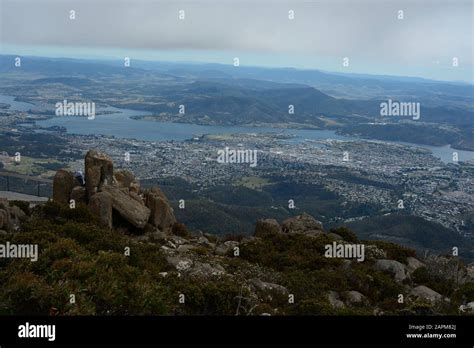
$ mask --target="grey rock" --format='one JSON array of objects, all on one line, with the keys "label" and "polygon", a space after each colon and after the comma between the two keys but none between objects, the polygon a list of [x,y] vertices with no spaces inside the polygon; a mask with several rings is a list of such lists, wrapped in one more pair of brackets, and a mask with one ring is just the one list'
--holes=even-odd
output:
[{"label": "grey rock", "polygon": [[229,253],[234,250],[234,248],[239,246],[239,242],[235,241],[226,241],[226,242],[219,244],[216,248],[215,253],[218,255],[225,256]]},{"label": "grey rock", "polygon": [[349,303],[354,304],[361,303],[365,301],[366,297],[361,293],[357,291],[352,290],[345,293],[345,297]]},{"label": "grey rock", "polygon": [[188,258],[170,256],[167,259],[168,264],[180,272],[186,272],[190,270],[193,264],[192,260]]},{"label": "grey rock", "polygon": [[85,172],[86,188],[88,199],[97,192],[99,187],[104,184],[107,185],[113,185],[113,161],[107,154],[99,152],[95,150],[91,150],[86,153],[85,159]]},{"label": "grey rock", "polygon": [[425,265],[424,263],[413,257],[407,257],[407,269],[409,273],[412,273],[417,269],[421,267],[424,267]]},{"label": "grey rock", "polygon": [[331,306],[334,308],[338,309],[346,307],[345,306],[345,304],[341,301],[338,293],[332,290],[328,292],[327,297]]},{"label": "grey rock", "polygon": [[112,220],[112,198],[108,193],[104,192],[95,193],[91,198],[88,206],[90,210],[94,215],[98,217],[101,226],[108,228],[112,228],[113,223]]},{"label": "grey rock", "polygon": [[11,227],[10,222],[10,215],[8,210],[0,209],[0,229],[10,230]]},{"label": "grey rock", "polygon": [[469,281],[474,281],[474,263],[471,263],[467,265],[466,268],[467,278],[468,276]]},{"label": "grey rock", "polygon": [[435,291],[425,286],[421,285],[414,288],[410,291],[411,295],[433,302],[439,301],[443,299],[443,296]]},{"label": "grey rock", "polygon": [[186,253],[190,251],[194,250],[198,247],[197,246],[189,244],[182,244],[184,245],[180,245],[177,247],[177,251],[180,253]]},{"label": "grey rock", "polygon": [[221,265],[217,264],[213,264],[198,262],[199,261],[195,262],[192,268],[189,273],[190,276],[201,278],[208,278],[212,277],[221,276],[225,274],[225,270]]},{"label": "grey rock", "polygon": [[70,195],[70,199],[74,200],[76,202],[86,203],[86,191],[85,187],[79,186],[77,186],[73,188]]},{"label": "grey rock", "polygon": [[136,182],[135,177],[132,172],[122,169],[118,169],[120,170],[115,170],[113,175],[114,181],[114,182],[118,187],[123,188],[129,189],[131,184],[134,182]]},{"label": "grey rock", "polygon": [[59,203],[65,204],[69,204],[70,195],[74,187],[78,184],[73,175],[73,174],[66,170],[62,169],[57,171],[54,177],[53,182],[53,200]]},{"label": "grey rock", "polygon": [[172,228],[176,221],[173,210],[163,192],[159,188],[155,187],[146,192],[146,205],[150,210],[150,223],[155,226],[159,228],[162,232],[171,232]]},{"label": "grey rock", "polygon": [[141,204],[118,188],[113,186],[107,185],[101,186],[101,191],[109,194],[111,198],[112,202],[112,207],[126,220],[133,225],[138,228],[144,228],[147,223],[150,216],[150,210],[145,205]]},{"label": "grey rock", "polygon": [[285,220],[282,224],[282,231],[285,233],[296,233],[308,235],[316,235],[324,233],[322,223],[308,214],[304,213],[298,216],[289,218]]},{"label": "grey rock", "polygon": [[289,293],[288,289],[281,285],[267,282],[263,282],[262,280],[255,278],[256,279],[251,279],[250,283],[253,288],[258,291],[264,292],[275,293],[282,295],[286,295]]},{"label": "grey rock", "polygon": [[408,278],[408,274],[405,266],[401,263],[397,261],[393,260],[390,260],[385,259],[381,260],[377,260],[374,266],[375,269],[381,271],[393,273],[395,281],[400,282],[401,282],[407,278]]}]

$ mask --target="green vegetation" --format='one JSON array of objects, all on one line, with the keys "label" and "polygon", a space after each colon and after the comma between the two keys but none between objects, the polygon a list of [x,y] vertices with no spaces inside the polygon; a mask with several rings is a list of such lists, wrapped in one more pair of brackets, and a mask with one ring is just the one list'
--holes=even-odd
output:
[{"label": "green vegetation", "polygon": [[[211,247],[200,245],[185,255],[211,267],[217,263],[223,266],[227,274],[211,278],[178,275],[161,247],[164,242],[144,242],[134,236],[101,228],[86,206],[80,205],[73,209],[51,202],[31,209],[29,221],[24,222],[19,232],[0,235],[0,244],[8,242],[21,244],[38,243],[40,256],[36,262],[25,259],[0,259],[0,315],[22,314],[81,315],[237,315],[257,315],[265,313],[280,315],[373,315],[375,310],[391,315],[437,313],[458,314],[458,305],[474,300],[474,283],[457,283],[430,272],[424,267],[418,269],[406,284],[397,283],[391,275],[374,269],[372,261],[349,263],[345,260],[324,257],[324,247],[333,241],[327,233],[311,237],[299,234],[270,234],[262,238],[243,239],[241,235],[231,235],[219,241],[216,237],[208,237],[212,244],[234,239],[240,242],[240,256],[214,256]],[[410,299],[406,285],[425,285],[442,294],[451,298],[451,302],[437,305]],[[370,242],[385,251],[388,258],[404,262],[408,256],[415,256],[414,251],[392,243],[382,242]],[[262,290],[252,292],[248,284],[253,278],[283,286],[295,299],[295,303],[289,304],[287,293],[268,293]],[[362,301],[334,309],[328,297],[329,290],[336,292],[348,303],[345,297],[349,291],[356,291],[364,295]],[[358,242],[355,234],[346,227],[330,231],[339,234],[346,242]],[[185,238],[191,238],[184,225],[177,225],[174,230]],[[408,299],[404,305],[397,302],[398,294],[402,294]],[[11,202],[24,210],[29,211],[21,202]],[[185,305],[179,302],[181,295],[185,296]],[[71,304],[71,294],[76,300]],[[125,253],[130,247],[130,254]]]}]

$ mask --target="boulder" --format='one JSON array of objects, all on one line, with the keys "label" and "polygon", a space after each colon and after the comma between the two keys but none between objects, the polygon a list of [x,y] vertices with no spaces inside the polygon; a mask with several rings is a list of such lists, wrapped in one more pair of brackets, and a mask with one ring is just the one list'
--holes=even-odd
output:
[{"label": "boulder", "polygon": [[431,302],[434,302],[439,301],[443,299],[443,296],[435,291],[425,286],[421,285],[420,285],[410,291],[410,295],[427,300]]},{"label": "boulder", "polygon": [[356,304],[364,302],[366,298],[363,294],[357,291],[351,290],[353,291],[349,291],[344,294],[347,301],[348,302],[352,304]]},{"label": "boulder", "polygon": [[193,250],[197,249],[198,247],[194,245],[190,244],[182,244],[184,245],[180,245],[177,247],[177,251],[180,253],[186,253]]},{"label": "boulder", "polygon": [[194,277],[201,278],[209,278],[223,275],[226,273],[224,268],[221,265],[217,264],[204,263],[197,261],[195,261],[193,266],[189,273],[189,275]]},{"label": "boulder", "polygon": [[281,233],[281,228],[277,221],[274,219],[263,219],[257,221],[255,229],[254,236],[259,237],[264,237],[270,235],[277,234]]},{"label": "boulder", "polygon": [[139,194],[140,192],[140,186],[138,182],[135,181],[131,183],[129,187],[129,191],[132,192]]},{"label": "boulder", "polygon": [[285,233],[299,233],[307,235],[316,235],[324,233],[322,223],[308,214],[304,213],[302,215],[291,217],[282,222],[282,231]]},{"label": "boulder", "polygon": [[170,256],[167,259],[168,264],[175,269],[180,272],[186,272],[190,270],[193,264],[193,262],[191,259],[178,257]]},{"label": "boulder", "polygon": [[474,302],[470,302],[464,305],[462,305],[458,308],[462,311],[460,312],[470,312],[470,313],[474,312]]},{"label": "boulder", "polygon": [[103,184],[108,185],[113,184],[113,163],[110,157],[103,153],[98,152],[95,150],[91,150],[87,152],[85,159],[85,165],[86,187],[87,195],[89,199],[93,195],[98,191],[99,186]]},{"label": "boulder", "polygon": [[225,256],[229,254],[230,252],[234,250],[234,248],[239,246],[239,242],[235,241],[226,241],[226,242],[219,244],[216,249],[215,252],[217,255]]},{"label": "boulder", "polygon": [[74,200],[77,204],[77,202],[85,203],[86,201],[86,192],[85,187],[79,186],[77,186],[73,188],[70,195],[70,199]]},{"label": "boulder", "polygon": [[138,228],[144,228],[147,223],[150,216],[150,210],[144,205],[138,202],[129,195],[118,188],[113,186],[107,185],[101,185],[101,191],[109,194],[111,198],[112,203],[112,207],[127,221],[134,226]]},{"label": "boulder", "polygon": [[424,263],[413,257],[407,257],[407,269],[410,274],[414,272],[417,269],[421,267],[424,267],[425,265]]},{"label": "boulder", "polygon": [[467,265],[466,268],[467,278],[468,276],[469,281],[474,281],[474,263],[471,263]]},{"label": "boulder", "polygon": [[395,281],[400,282],[404,281],[408,276],[408,274],[406,268],[403,264],[399,262],[394,260],[383,259],[381,260],[377,260],[374,265],[374,269],[381,271],[393,273]]},{"label": "boulder", "polygon": [[69,204],[70,195],[74,187],[78,184],[74,177],[72,173],[66,170],[62,169],[57,171],[54,177],[53,182],[53,200],[59,203]]},{"label": "boulder", "polygon": [[112,198],[108,193],[104,192],[99,192],[92,196],[89,202],[89,208],[92,212],[94,214],[98,217],[100,222],[103,227],[112,228]]},{"label": "boulder", "polygon": [[341,301],[338,293],[334,291],[329,291],[327,295],[328,300],[329,302],[332,307],[337,309],[344,308],[345,306],[345,304]]},{"label": "boulder", "polygon": [[145,202],[141,196],[135,192],[131,191],[125,192],[127,191],[123,191],[126,193],[132,198],[139,203],[143,205],[145,204]]},{"label": "boulder", "polygon": [[159,188],[155,187],[146,192],[146,205],[149,209],[151,211],[150,216],[150,223],[155,226],[159,228],[162,232],[171,232],[172,228],[176,221],[173,210],[169,204],[167,199],[163,192]]},{"label": "boulder", "polygon": [[15,205],[11,207],[9,212],[10,214],[10,219],[11,227],[15,230],[19,229],[20,225],[20,222],[25,220],[26,216],[25,212],[18,207],[18,206]]},{"label": "boulder", "polygon": [[272,292],[281,295],[286,295],[290,292],[284,286],[277,284],[266,282],[261,281],[263,280],[258,279],[254,278],[256,279],[251,279],[250,282],[251,286],[257,291],[272,293]]},{"label": "boulder", "polygon": [[116,170],[113,175],[114,177],[114,182],[117,186],[121,188],[125,188],[129,189],[131,184],[136,181],[135,180],[135,176],[130,171],[121,169],[120,170]]},{"label": "boulder", "polygon": [[214,248],[215,246],[215,244],[210,242],[205,236],[200,236],[196,239],[196,243],[200,246],[202,246],[210,248]]},{"label": "boulder", "polygon": [[10,225],[9,212],[3,209],[0,209],[0,229],[7,230],[11,229],[10,228]]}]

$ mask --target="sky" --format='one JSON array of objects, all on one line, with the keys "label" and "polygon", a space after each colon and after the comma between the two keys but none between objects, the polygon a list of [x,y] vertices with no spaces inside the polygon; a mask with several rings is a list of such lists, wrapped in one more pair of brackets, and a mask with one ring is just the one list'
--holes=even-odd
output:
[{"label": "sky", "polygon": [[[241,65],[275,67],[311,68],[340,72],[416,76],[440,80],[465,81],[473,83],[473,2],[462,0],[294,0],[290,1],[272,0],[180,0],[0,0],[0,53],[62,57],[95,58],[124,58],[154,60],[210,62],[232,64],[234,57],[238,57]],[[180,11],[184,11],[184,19],[179,19]],[[459,66],[453,66],[453,57],[457,60]],[[344,58],[348,58],[348,66],[343,65]],[[75,18],[71,19],[71,10],[75,11]],[[290,11],[294,11],[294,17],[290,19]]]}]

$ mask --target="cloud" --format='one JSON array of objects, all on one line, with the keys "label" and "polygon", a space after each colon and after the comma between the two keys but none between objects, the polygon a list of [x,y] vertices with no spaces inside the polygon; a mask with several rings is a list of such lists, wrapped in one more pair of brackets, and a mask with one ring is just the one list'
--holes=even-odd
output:
[{"label": "cloud", "polygon": [[[473,18],[472,1],[371,1],[287,1],[222,1],[214,0],[182,1],[178,4],[174,1],[121,0],[71,1],[41,0],[2,0],[1,39],[3,43],[19,45],[47,45],[81,47],[175,50],[210,50],[249,53],[294,54],[318,57],[349,57],[353,59],[377,61],[386,64],[391,62],[423,65],[438,60],[448,60],[457,56],[462,63],[472,65]],[[288,10],[295,10],[295,20],[288,20]],[[185,20],[179,20],[179,10],[185,10]],[[76,20],[69,19],[70,10],[76,11]],[[399,10],[403,10],[404,20],[397,19]]]}]

